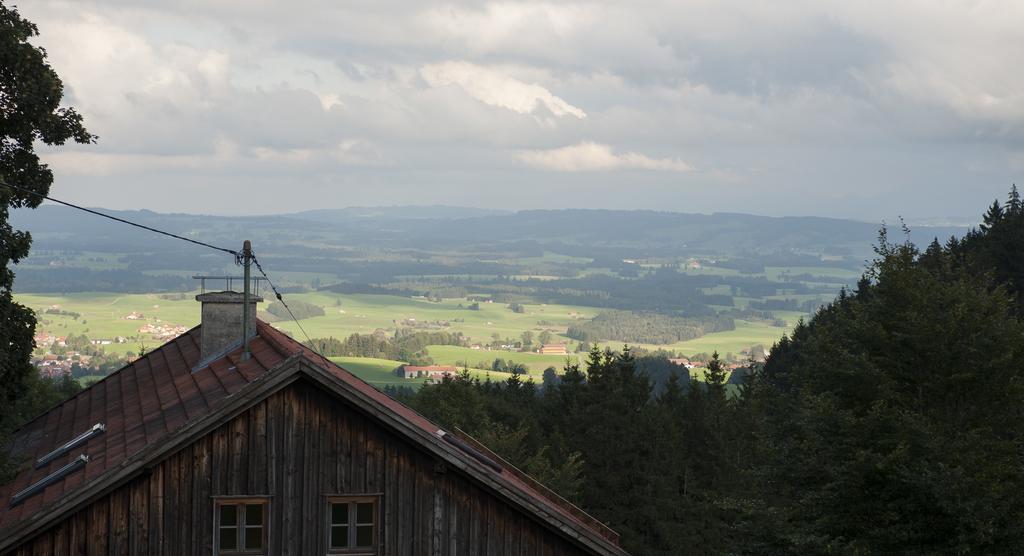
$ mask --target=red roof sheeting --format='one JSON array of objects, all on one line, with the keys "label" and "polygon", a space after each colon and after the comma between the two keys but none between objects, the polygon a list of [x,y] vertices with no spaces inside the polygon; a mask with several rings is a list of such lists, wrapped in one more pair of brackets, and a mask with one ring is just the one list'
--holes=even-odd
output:
[{"label": "red roof sheeting", "polygon": [[[193,368],[200,362],[199,326],[156,349],[84,390],[30,422],[15,433],[10,451],[31,456],[34,461],[99,423],[106,424],[106,431],[44,466],[21,471],[13,481],[0,487],[0,532],[14,527],[40,509],[117,466],[128,458],[171,434],[190,421],[210,414],[226,399],[292,355],[300,354],[398,417],[435,437],[439,426],[330,361],[320,356],[266,323],[257,322],[257,336],[251,342],[252,358],[242,361],[240,348],[192,373]],[[494,474],[502,482],[569,520],[617,544],[617,535],[601,523],[552,493],[506,463],[501,462],[508,472]],[[84,452],[91,458],[83,468],[55,482],[17,506],[9,507],[13,495],[70,462]],[[468,463],[480,465],[466,455]]]}]

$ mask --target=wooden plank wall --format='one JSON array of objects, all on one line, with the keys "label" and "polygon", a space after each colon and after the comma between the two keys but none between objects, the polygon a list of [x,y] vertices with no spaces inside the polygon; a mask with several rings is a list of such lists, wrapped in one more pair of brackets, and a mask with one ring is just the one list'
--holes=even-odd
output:
[{"label": "wooden plank wall", "polygon": [[292,555],[326,554],[326,494],[382,494],[380,553],[400,555],[514,555],[531,556],[583,553],[558,535],[473,484],[459,474],[436,465],[434,459],[313,386],[300,381],[266,399],[105,497],[15,550],[16,555],[126,554],[205,555],[213,554],[213,495],[270,495],[269,554]]}]

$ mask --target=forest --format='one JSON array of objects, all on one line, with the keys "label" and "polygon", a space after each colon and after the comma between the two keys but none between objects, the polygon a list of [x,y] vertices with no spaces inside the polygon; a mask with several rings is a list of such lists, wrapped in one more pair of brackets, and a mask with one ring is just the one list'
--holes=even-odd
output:
[{"label": "forest", "polygon": [[734,396],[728,394],[720,362],[712,360],[702,383],[675,372],[655,394],[651,379],[631,353],[592,350],[584,367],[569,367],[561,378],[548,374],[541,385],[515,377],[501,384],[459,377],[415,391],[391,390],[426,416],[467,432],[620,532],[626,549],[639,554],[747,554],[1018,554],[1024,552],[1024,419],[1024,206],[1015,187],[1005,203],[993,203],[980,227],[962,238],[918,248],[906,238],[896,242],[884,228],[875,247],[875,256],[863,278],[773,347],[766,363],[752,368]]},{"label": "forest", "polygon": [[610,311],[601,313],[592,320],[568,327],[566,336],[584,342],[608,339],[629,343],[665,344],[697,338],[709,333],[735,329],[735,324],[731,318],[724,317],[691,318],[651,312]]},{"label": "forest", "polygon": [[287,305],[280,301],[276,301],[269,304],[266,309],[267,313],[278,319],[286,319],[293,318],[297,320],[301,320],[318,316],[324,316],[325,312],[322,307],[299,300],[293,300]]}]

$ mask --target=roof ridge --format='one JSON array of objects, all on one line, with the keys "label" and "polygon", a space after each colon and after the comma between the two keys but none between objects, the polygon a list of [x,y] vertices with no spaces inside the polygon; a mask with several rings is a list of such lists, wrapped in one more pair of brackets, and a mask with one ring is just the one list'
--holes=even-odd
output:
[{"label": "roof ridge", "polygon": [[[619,542],[619,535],[607,525],[537,481],[461,430],[456,429],[460,438],[465,437],[473,447],[482,449],[483,453],[496,459],[502,467],[549,503],[570,514],[585,526],[606,539],[616,544]],[[305,356],[314,355],[331,366],[362,382],[393,402],[414,413],[427,422],[441,430],[446,430],[444,428],[411,407],[388,395],[377,387],[336,363],[314,351],[297,340],[288,336],[268,323],[257,319],[257,329],[261,336],[284,355],[292,355],[301,353]],[[293,352],[287,351],[286,343],[294,344],[301,351]],[[269,334],[263,335],[264,329]]]},{"label": "roof ridge", "polygon": [[[281,355],[286,357],[300,353],[308,357],[312,357],[326,364],[335,366],[370,386],[373,387],[373,385],[347,370],[341,367],[326,357],[287,334],[285,332],[274,327],[269,323],[256,319],[258,333],[261,329],[268,332],[267,336],[260,335],[273,347],[278,350]],[[295,350],[288,350],[288,344],[294,345]]]},{"label": "roof ridge", "polygon": [[262,337],[280,354],[284,356],[289,356],[303,351],[302,349],[296,350],[288,350],[286,344],[282,340],[282,336],[302,347],[297,341],[292,338],[287,337],[284,333],[276,329],[266,322],[256,317],[256,326],[257,334]]}]

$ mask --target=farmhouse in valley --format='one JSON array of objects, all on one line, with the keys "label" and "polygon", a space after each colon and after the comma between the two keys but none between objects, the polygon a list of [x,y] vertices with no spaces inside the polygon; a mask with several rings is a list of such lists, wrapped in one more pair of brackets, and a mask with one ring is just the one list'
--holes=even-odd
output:
[{"label": "farmhouse in valley", "polygon": [[543,344],[539,350],[539,354],[552,355],[568,355],[567,347],[565,343],[551,343],[551,344]]},{"label": "farmhouse in valley", "polygon": [[[616,533],[502,460],[473,439],[437,425],[261,321],[250,317],[248,351],[242,346],[243,295],[233,292],[212,292],[196,296],[202,303],[202,323],[51,409],[16,432],[8,449],[28,459],[13,481],[0,487],[0,554],[490,554],[623,554]],[[247,314],[255,315],[255,297]]]},{"label": "farmhouse in valley", "polygon": [[459,367],[440,365],[419,366],[407,365],[403,365],[398,368],[398,374],[408,379],[417,378],[428,378],[437,380],[441,380],[445,377],[455,377],[459,372]]}]

